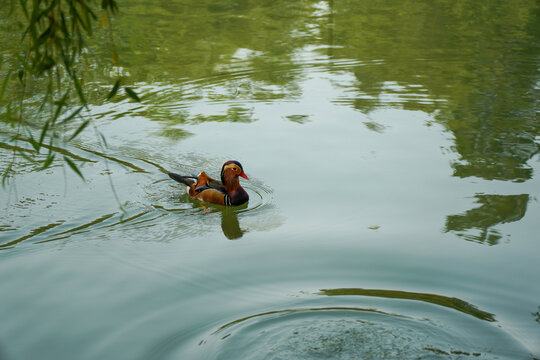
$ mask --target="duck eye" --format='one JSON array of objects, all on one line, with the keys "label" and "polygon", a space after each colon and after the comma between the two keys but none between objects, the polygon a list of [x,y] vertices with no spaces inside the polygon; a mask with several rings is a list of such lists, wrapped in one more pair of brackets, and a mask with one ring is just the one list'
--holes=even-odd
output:
[{"label": "duck eye", "polygon": [[235,167],[231,168],[235,171],[238,169]]}]

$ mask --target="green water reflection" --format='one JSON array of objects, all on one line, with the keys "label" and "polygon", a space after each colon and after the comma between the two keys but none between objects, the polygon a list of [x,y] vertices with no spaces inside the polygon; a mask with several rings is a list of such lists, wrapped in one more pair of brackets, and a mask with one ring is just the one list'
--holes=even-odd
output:
[{"label": "green water reflection", "polygon": [[[427,3],[409,1],[371,2],[320,2],[314,1],[263,3],[252,1],[240,1],[228,6],[217,6],[212,2],[173,2],[159,5],[127,4],[117,30],[123,40],[121,52],[138,54],[122,59],[134,82],[161,82],[169,84],[186,79],[209,79],[224,73],[222,91],[200,87],[180,89],[163,94],[149,92],[147,100],[155,103],[186,102],[203,99],[213,102],[228,102],[225,114],[202,115],[186,109],[176,112],[162,108],[145,113],[152,118],[173,123],[215,121],[253,121],[249,109],[234,102],[293,99],[302,93],[298,83],[302,67],[325,66],[332,71],[350,71],[357,80],[348,85],[351,96],[335,100],[367,113],[381,107],[394,106],[431,113],[452,133],[460,160],[453,165],[455,176],[523,182],[532,177],[532,169],[526,164],[539,150],[537,138],[540,127],[537,117],[539,73],[538,69],[540,12],[538,1],[496,2],[492,6],[464,1],[439,1]],[[306,45],[319,45],[326,61],[304,61],[294,57]],[[169,27],[171,17],[183,17],[174,29]],[[343,68],[340,64],[344,59],[358,64]],[[314,12],[313,7],[318,4],[320,9]]]},{"label": "green water reflection", "polygon": [[[446,231],[454,231],[459,236],[467,240],[494,245],[498,244],[502,236],[497,230],[492,227],[501,224],[518,221],[525,215],[529,199],[529,195],[525,194],[520,195],[476,195],[477,203],[481,204],[479,207],[469,210],[463,214],[448,216],[446,222]],[[475,230],[479,234],[474,234]]]},{"label": "green water reflection", "polygon": [[[537,1],[524,0],[515,2],[473,3],[466,1],[438,1],[427,3],[410,1],[366,2],[359,4],[354,1],[313,1],[260,3],[255,1],[241,1],[219,6],[210,1],[184,1],[150,6],[127,3],[118,28],[125,52],[138,54],[124,60],[133,82],[184,83],[165,92],[149,91],[146,100],[161,106],[145,110],[144,115],[167,125],[161,134],[178,141],[185,136],[183,131],[167,126],[213,121],[256,122],[249,102],[291,101],[302,96],[303,71],[307,69],[322,69],[336,74],[346,72],[355,80],[337,85],[345,91],[335,102],[367,114],[380,108],[393,107],[430,113],[451,134],[454,144],[452,150],[459,155],[451,165],[455,177],[522,182],[532,179],[533,173],[529,162],[539,151],[540,124],[538,120],[540,37],[540,6]],[[467,240],[496,244],[502,236],[493,226],[521,219],[526,214],[527,194],[504,196],[493,194],[476,196],[481,206],[447,218],[445,231],[454,231]],[[304,58],[297,56],[309,46],[316,48],[312,57]],[[203,113],[201,106],[223,104],[215,112]],[[365,126],[374,131],[383,132],[384,126],[368,121]],[[292,115],[289,120],[304,124],[308,115]],[[170,19],[179,16],[183,18],[174,29],[169,27]],[[467,229],[481,232],[475,235],[468,234]],[[194,102],[202,104],[194,109],[189,104]]]},{"label": "green water reflection", "polygon": [[494,322],[495,318],[493,314],[480,310],[471,304],[460,299],[433,294],[420,293],[401,291],[390,290],[372,289],[348,288],[343,288],[341,289],[321,289],[319,294],[329,296],[366,296],[386,298],[412,300],[426,302],[436,304],[440,306],[448,307],[473,316],[479,319]]},{"label": "green water reflection", "polygon": [[54,223],[53,223],[38,227],[38,228],[34,229],[28,234],[26,235],[4,243],[0,244],[0,250],[9,249],[13,247],[17,244],[28,239],[32,238],[37,235],[41,234],[62,224],[65,221],[59,221]]},{"label": "green water reflection", "polygon": [[[516,2],[497,1],[490,5],[465,1],[438,1],[427,3],[411,1],[367,2],[360,4],[354,1],[318,1],[278,2],[239,1],[218,5],[211,1],[174,1],[163,3],[132,2],[123,4],[121,17],[115,23],[122,68],[130,75],[124,78],[133,83],[185,84],[181,87],[162,91],[146,90],[146,101],[156,106],[133,112],[170,124],[212,121],[250,122],[255,120],[245,101],[273,101],[301,96],[301,68],[322,66],[332,71],[347,71],[354,75],[355,81],[346,85],[351,96],[335,100],[366,113],[382,107],[393,106],[430,113],[454,135],[455,149],[461,158],[453,166],[455,176],[523,182],[532,177],[528,160],[539,151],[537,137],[540,131],[537,115],[538,104],[540,13],[538,1],[522,0]],[[108,59],[109,48],[96,44],[96,53],[101,56],[99,71],[90,71],[88,75],[99,83],[108,83],[118,71]],[[175,102],[187,103],[202,99],[212,103],[225,102],[224,114],[202,114],[188,109],[168,109],[166,105]],[[319,51],[325,60],[307,61],[297,58],[298,52],[309,45],[322,47]],[[210,88],[189,83],[193,79],[212,79]],[[181,131],[164,130],[162,135],[180,139],[185,136]],[[2,45],[13,45],[13,37],[2,36]],[[339,63],[345,60],[357,63],[344,68]]]}]

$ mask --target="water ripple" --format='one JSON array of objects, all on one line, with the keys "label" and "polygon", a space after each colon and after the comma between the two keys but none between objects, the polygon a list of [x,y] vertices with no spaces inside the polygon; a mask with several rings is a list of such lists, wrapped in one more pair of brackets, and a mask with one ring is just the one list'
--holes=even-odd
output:
[{"label": "water ripple", "polygon": [[320,308],[288,309],[258,314],[225,325],[212,334],[210,338],[202,342],[200,346],[211,347],[214,359],[224,359],[234,357],[245,359],[311,359],[316,358],[359,359],[421,358],[427,356],[441,358],[455,358],[455,356],[481,356],[479,352],[468,349],[472,347],[468,340],[427,320],[410,318],[400,315],[386,313],[372,309],[340,307],[324,307]]},{"label": "water ripple", "polygon": [[[530,358],[528,351],[512,337],[500,328],[490,325],[495,321],[493,315],[482,311],[459,299],[436,295],[387,290],[335,289],[321,291],[318,295],[366,295],[375,299],[375,307],[358,307],[346,302],[321,299],[314,301],[299,301],[299,305],[320,305],[292,307],[250,314],[219,325],[199,339],[197,350],[208,359],[226,359],[230,358],[253,359],[308,359],[321,358],[344,359],[401,359],[424,358],[443,359],[492,358],[503,359]],[[388,312],[386,298],[391,298],[397,306]],[[410,300],[415,300],[411,307]]]}]

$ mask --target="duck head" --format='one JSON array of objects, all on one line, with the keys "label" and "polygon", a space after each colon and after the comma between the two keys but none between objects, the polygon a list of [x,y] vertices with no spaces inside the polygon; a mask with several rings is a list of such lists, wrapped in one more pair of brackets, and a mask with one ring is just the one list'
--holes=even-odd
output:
[{"label": "duck head", "polygon": [[249,180],[246,174],[244,173],[242,165],[237,161],[232,160],[224,163],[222,167],[221,174],[221,180],[223,184],[229,183],[234,180],[238,181],[238,177],[242,177]]}]

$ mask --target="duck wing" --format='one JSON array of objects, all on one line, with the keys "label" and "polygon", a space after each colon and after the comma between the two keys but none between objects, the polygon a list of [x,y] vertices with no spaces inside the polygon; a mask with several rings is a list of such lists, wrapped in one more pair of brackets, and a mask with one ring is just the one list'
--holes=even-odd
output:
[{"label": "duck wing", "polygon": [[197,181],[194,187],[194,188],[196,192],[200,192],[209,189],[214,189],[226,194],[227,192],[224,185],[219,181],[214,179],[209,176],[203,171],[197,176]]},{"label": "duck wing", "polygon": [[215,180],[213,179],[207,182],[207,187],[218,190],[226,194],[227,192],[224,185],[223,185],[221,181]]}]

